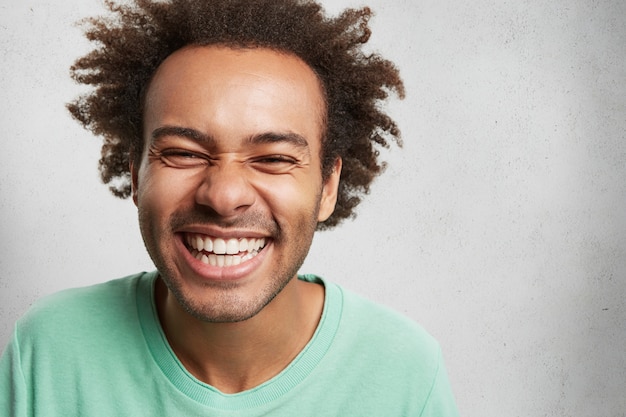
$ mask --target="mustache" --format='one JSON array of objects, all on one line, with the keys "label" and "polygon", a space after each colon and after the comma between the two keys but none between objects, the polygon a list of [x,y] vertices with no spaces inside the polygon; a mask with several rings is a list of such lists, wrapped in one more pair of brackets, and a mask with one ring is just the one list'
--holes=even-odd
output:
[{"label": "mustache", "polygon": [[225,219],[221,216],[215,213],[206,210],[182,209],[173,213],[170,218],[170,226],[172,230],[178,230],[187,226],[200,224],[207,225],[212,225],[226,229],[230,228],[247,229],[267,233],[271,236],[278,236],[280,232],[280,227],[273,219],[269,219],[265,216],[258,212],[246,212],[232,219]]}]

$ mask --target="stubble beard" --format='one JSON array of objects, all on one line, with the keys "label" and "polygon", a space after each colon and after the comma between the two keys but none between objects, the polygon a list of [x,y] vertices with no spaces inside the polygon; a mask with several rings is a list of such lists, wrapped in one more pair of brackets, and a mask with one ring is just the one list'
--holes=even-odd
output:
[{"label": "stubble beard", "polygon": [[[234,223],[228,225],[202,213],[181,211],[173,214],[165,227],[161,231],[157,222],[152,219],[146,210],[139,209],[139,223],[146,248],[156,267],[163,282],[185,312],[200,321],[210,323],[234,323],[247,320],[255,316],[274,300],[291,280],[295,278],[309,251],[317,223],[318,204],[313,211],[307,215],[307,221],[300,221],[297,228],[291,232],[292,242],[287,241],[287,234],[275,221],[269,221],[257,214],[247,215]],[[169,250],[159,244],[159,236],[165,236],[167,241],[172,242],[175,237],[173,232],[186,224],[217,224],[223,227],[251,227],[255,230],[267,230],[271,237],[274,250],[283,248],[283,252],[273,270],[273,277],[266,279],[266,285],[251,297],[244,297],[239,290],[240,284],[226,282],[214,283],[206,282],[203,289],[211,293],[211,300],[206,300],[185,292],[184,279],[175,266],[175,262],[164,255]]]}]

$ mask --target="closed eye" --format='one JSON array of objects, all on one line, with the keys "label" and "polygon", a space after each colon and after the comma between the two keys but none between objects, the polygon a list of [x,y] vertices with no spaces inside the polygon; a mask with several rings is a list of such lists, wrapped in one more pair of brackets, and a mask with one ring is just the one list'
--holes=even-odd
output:
[{"label": "closed eye", "polygon": [[166,149],[161,151],[159,157],[168,166],[179,168],[191,168],[201,166],[206,166],[209,162],[209,157],[203,154],[183,149]]},{"label": "closed eye", "polygon": [[286,155],[275,154],[277,155],[268,155],[254,159],[251,163],[254,167],[260,171],[271,174],[280,174],[288,172],[293,168],[299,165],[299,160]]},{"label": "closed eye", "polygon": [[287,156],[281,155],[272,155],[270,156],[264,157],[260,159],[259,158],[259,162],[268,163],[296,163],[297,161],[293,158]]}]

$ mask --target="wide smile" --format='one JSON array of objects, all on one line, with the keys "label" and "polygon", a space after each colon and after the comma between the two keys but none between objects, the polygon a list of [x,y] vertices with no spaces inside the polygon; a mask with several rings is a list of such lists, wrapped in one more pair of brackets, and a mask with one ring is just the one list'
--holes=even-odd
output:
[{"label": "wide smile", "polygon": [[206,265],[217,267],[222,267],[237,266],[254,258],[263,250],[268,242],[268,238],[231,238],[227,239],[221,238],[216,238],[205,235],[193,233],[185,233],[184,238],[187,248],[193,257]]}]

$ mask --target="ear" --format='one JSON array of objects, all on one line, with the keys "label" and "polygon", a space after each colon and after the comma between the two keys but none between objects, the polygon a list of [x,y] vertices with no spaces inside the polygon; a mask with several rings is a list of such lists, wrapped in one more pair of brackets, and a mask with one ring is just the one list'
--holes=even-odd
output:
[{"label": "ear", "polygon": [[337,158],[334,165],[333,170],[323,186],[318,217],[318,222],[322,222],[328,219],[333,212],[336,204],[338,191],[338,187],[340,179],[342,166],[342,162],[341,158]]},{"label": "ear", "polygon": [[137,207],[138,201],[137,195],[138,185],[138,167],[135,166],[135,157],[131,154],[129,158],[130,160],[129,164],[129,168],[131,176],[131,195],[134,203]]}]

